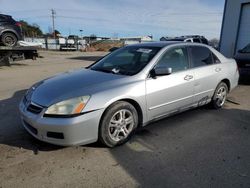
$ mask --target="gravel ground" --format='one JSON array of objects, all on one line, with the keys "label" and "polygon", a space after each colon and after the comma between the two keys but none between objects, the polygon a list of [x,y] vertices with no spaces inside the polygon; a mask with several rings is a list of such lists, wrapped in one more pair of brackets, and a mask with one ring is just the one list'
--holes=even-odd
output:
[{"label": "gravel ground", "polygon": [[61,72],[86,66],[106,54],[102,52],[89,53],[73,52],[39,52],[42,57],[34,61],[29,60],[16,63],[11,67],[0,67],[0,187],[199,187],[250,187],[250,85],[240,85],[231,93],[225,107],[219,111],[209,109],[205,107],[185,112],[149,125],[141,130],[125,145],[112,149],[105,148],[97,143],[85,146],[69,147],[60,147],[38,141],[30,136],[22,127],[19,119],[17,106],[26,89],[35,82]]}]

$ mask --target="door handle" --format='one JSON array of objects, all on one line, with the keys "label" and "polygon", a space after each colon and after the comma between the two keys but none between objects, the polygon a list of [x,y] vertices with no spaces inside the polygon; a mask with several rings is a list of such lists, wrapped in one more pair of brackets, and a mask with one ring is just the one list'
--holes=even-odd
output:
[{"label": "door handle", "polygon": [[186,75],[184,78],[184,80],[188,81],[192,79],[194,77],[191,75]]},{"label": "door handle", "polygon": [[216,72],[220,72],[222,69],[218,67],[216,68],[215,69]]}]

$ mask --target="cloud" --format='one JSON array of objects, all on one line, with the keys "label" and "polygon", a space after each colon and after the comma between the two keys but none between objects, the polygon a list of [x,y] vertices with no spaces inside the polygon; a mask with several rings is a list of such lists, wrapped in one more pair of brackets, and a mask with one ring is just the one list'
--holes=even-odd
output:
[{"label": "cloud", "polygon": [[208,38],[219,37],[223,13],[223,5],[215,2],[212,3],[208,0],[191,0],[187,1],[181,0],[136,0],[118,0],[114,1],[106,0],[94,0],[90,1],[84,0],[74,0],[70,1],[66,0],[44,0],[39,2],[32,0],[24,0],[20,1],[16,0],[1,0],[1,4],[0,11],[4,13],[8,13],[12,15],[17,19],[23,18],[32,23],[36,23],[40,25],[45,32],[51,24],[50,9],[54,8],[57,14],[56,21],[56,28],[64,34],[68,34],[69,30],[78,34],[79,30],[83,29],[85,34],[89,34],[94,33],[98,35],[107,35],[111,36],[113,33],[117,33],[121,36],[143,35],[152,34],[157,37],[164,36],[175,36],[187,34],[201,34],[207,36]]}]

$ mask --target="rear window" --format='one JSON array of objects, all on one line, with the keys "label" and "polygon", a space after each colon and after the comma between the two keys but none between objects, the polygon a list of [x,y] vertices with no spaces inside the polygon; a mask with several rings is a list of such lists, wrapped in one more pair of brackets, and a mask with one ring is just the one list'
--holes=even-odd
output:
[{"label": "rear window", "polygon": [[1,15],[0,16],[0,21],[6,20],[6,17]]},{"label": "rear window", "polygon": [[208,48],[200,46],[192,46],[194,47],[190,47],[192,59],[192,67],[199,67],[213,64],[213,57],[211,52]]}]

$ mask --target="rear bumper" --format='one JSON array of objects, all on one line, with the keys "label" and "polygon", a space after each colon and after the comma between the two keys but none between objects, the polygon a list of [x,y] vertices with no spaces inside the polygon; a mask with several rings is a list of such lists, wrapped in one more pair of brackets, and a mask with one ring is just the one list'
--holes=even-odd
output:
[{"label": "rear bumper", "polygon": [[21,119],[22,124],[25,129],[34,137],[42,141],[58,145],[66,146],[75,145],[81,145],[95,142],[98,138],[98,133],[99,121],[101,117],[103,110],[98,110],[79,116],[71,118],[56,118],[44,117],[40,115],[34,114],[26,110],[25,105],[21,101],[19,108]]}]

